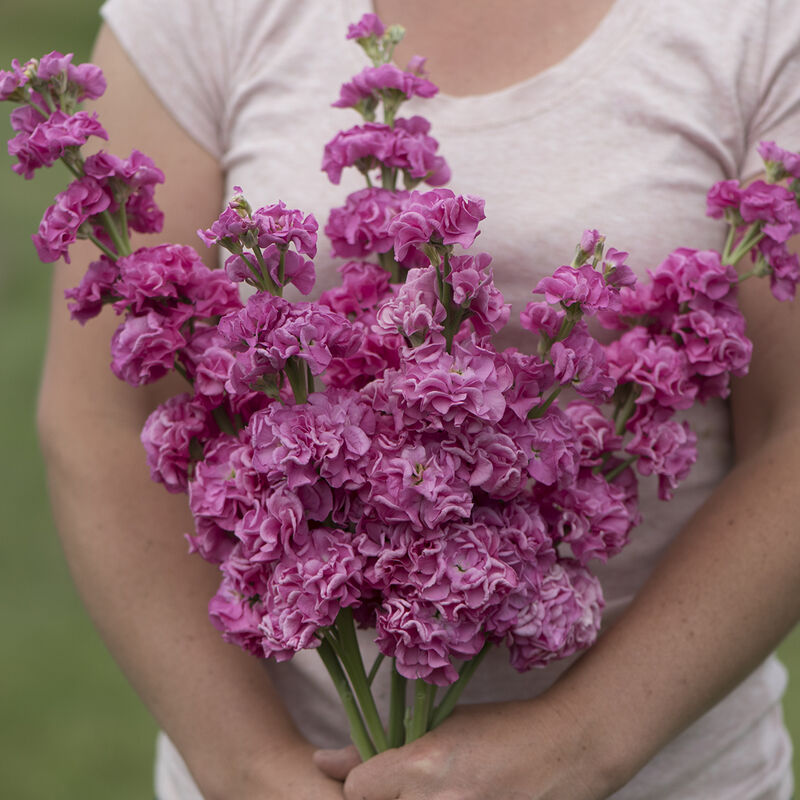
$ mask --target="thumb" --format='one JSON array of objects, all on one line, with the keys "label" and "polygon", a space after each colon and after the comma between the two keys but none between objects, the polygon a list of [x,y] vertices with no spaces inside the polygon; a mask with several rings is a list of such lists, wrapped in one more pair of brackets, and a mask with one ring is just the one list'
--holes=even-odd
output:
[{"label": "thumb", "polygon": [[313,761],[317,768],[329,777],[343,782],[351,770],[362,762],[355,746],[351,745],[340,749],[323,749],[315,751],[313,755]]}]

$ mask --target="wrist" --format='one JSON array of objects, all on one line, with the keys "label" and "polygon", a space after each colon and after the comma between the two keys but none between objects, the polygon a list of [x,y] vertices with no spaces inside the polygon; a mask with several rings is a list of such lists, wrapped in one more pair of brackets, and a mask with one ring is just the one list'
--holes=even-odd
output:
[{"label": "wrist", "polygon": [[306,773],[313,768],[312,755],[314,749],[307,741],[299,738],[278,746],[266,744],[257,754],[247,747],[247,753],[233,754],[226,760],[215,759],[214,765],[204,764],[190,770],[200,789],[205,800],[261,800],[265,797],[282,797],[298,775]]},{"label": "wrist", "polygon": [[[623,722],[625,714],[623,709],[610,710],[601,696],[594,692],[586,699],[580,693],[571,691],[571,687],[558,683],[543,696],[535,701],[543,706],[537,713],[549,714],[556,729],[570,732],[560,740],[565,741],[567,752],[581,783],[592,789],[591,797],[605,798],[624,786],[642,766],[638,761],[637,751],[625,739]],[[563,754],[563,744],[559,755]]]}]

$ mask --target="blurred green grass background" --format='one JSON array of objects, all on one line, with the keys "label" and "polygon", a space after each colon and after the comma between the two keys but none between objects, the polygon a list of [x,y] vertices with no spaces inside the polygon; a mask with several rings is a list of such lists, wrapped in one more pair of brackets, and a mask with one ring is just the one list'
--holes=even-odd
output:
[{"label": "blurred green grass background", "polygon": [[[28,183],[10,171],[11,161],[3,148],[0,157],[0,381],[2,387],[0,421],[0,506],[3,516],[0,539],[0,563],[3,567],[0,600],[0,796],[14,800],[131,800],[150,797],[154,723],[119,673],[88,620],[70,580],[47,507],[42,465],[35,440],[34,413],[39,371],[46,332],[50,269],[38,264],[30,238],[53,194],[66,184],[66,174],[57,168]],[[0,67],[6,67],[14,56],[23,59],[55,49],[75,52],[77,60],[87,60],[97,26],[99,2],[66,3],[50,0],[5,3],[0,41]],[[796,630],[783,645],[780,652],[794,679],[784,706],[796,742],[800,741],[800,630]],[[11,132],[6,122],[0,122],[0,130]]]}]

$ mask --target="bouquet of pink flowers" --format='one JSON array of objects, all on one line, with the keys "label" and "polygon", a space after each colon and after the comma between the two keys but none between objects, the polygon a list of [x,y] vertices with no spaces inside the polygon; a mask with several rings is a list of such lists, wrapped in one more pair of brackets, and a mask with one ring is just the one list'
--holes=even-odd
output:
[{"label": "bouquet of pink flowers", "polygon": [[[724,252],[677,249],[638,284],[623,252],[608,247],[598,231],[586,230],[571,261],[532,288],[536,298],[521,311],[522,326],[534,336],[536,354],[493,347],[493,337],[509,320],[510,308],[494,285],[489,254],[465,252],[478,237],[484,202],[443,188],[451,173],[424,118],[396,116],[405,100],[437,94],[418,58],[401,71],[391,60],[402,30],[367,14],[348,31],[373,62],[343,87],[335,106],[358,110],[364,123],[339,133],[325,146],[322,167],[335,184],[346,167],[360,170],[367,184],[330,213],[325,230],[342,265],[342,284],[311,302],[292,302],[281,296],[288,283],[305,295],[313,289],[318,224],[314,217],[278,203],[254,210],[239,192],[200,238],[229,252],[223,270],[209,270],[190,247],[168,244],[131,250],[128,231],[159,232],[162,221],[153,193],[163,175],[148,157],[135,150],[126,160],[102,151],[84,158],[80,149],[91,136],[107,138],[96,116],[76,109],[79,101],[98,97],[106,86],[99,69],[55,52],[0,73],[0,99],[14,101],[10,150],[25,178],[61,159],[75,179],[46,212],[34,241],[41,261],[69,260],[69,246],[79,238],[91,239],[100,251],[79,286],[67,292],[72,316],[83,324],[109,305],[124,318],[111,341],[112,371],[132,386],[144,385],[174,370],[187,379],[187,391],[154,410],[141,434],[153,478],[171,492],[187,492],[195,523],[189,549],[219,566],[222,583],[209,605],[210,618],[225,638],[261,658],[288,659],[301,649],[316,648],[337,686],[362,758],[414,739],[444,720],[489,647],[505,645],[518,671],[544,665],[591,645],[599,629],[604,597],[588,565],[620,552],[637,522],[637,474],[657,477],[661,499],[668,499],[696,458],[696,436],[675,412],[728,392],[729,377],[746,373],[752,349],[737,302],[737,264],[747,256],[754,264],[748,275],[769,276],[777,300],[793,298],[800,266],[784,243],[800,230],[800,157],[762,142],[768,180],[742,187],[736,180],[719,183],[708,194],[708,213],[730,225]],[[384,725],[369,688],[384,656],[391,659],[391,709]],[[381,656],[368,670],[357,647],[356,625],[373,629]],[[587,320],[620,333],[608,346],[598,342]],[[416,681],[408,709],[406,680]],[[253,287],[245,302],[239,284]]]}]

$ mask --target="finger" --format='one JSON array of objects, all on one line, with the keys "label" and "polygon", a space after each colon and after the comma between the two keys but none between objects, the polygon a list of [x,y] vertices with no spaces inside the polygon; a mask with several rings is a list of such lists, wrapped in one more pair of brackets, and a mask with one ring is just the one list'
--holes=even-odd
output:
[{"label": "finger", "polygon": [[353,745],[339,749],[323,749],[315,751],[313,755],[313,763],[327,776],[339,781],[344,781],[351,770],[361,763],[361,758]]}]

